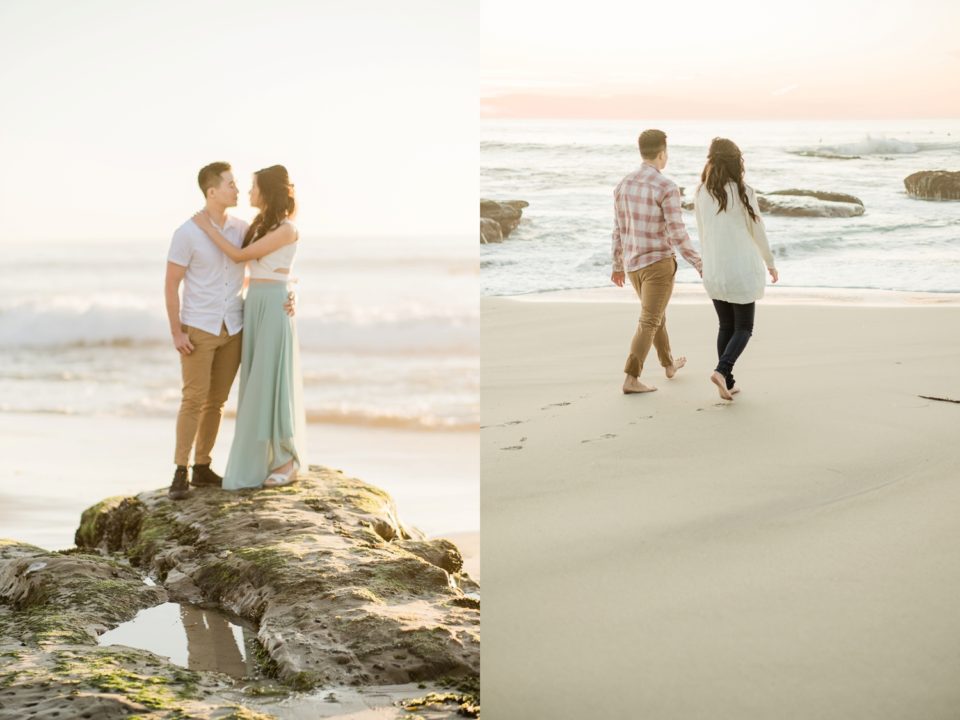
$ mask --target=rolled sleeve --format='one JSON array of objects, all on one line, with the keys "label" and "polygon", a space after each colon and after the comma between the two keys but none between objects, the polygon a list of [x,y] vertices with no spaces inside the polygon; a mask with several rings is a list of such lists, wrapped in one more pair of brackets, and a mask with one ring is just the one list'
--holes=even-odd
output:
[{"label": "rolled sleeve", "polygon": [[612,258],[613,272],[624,272],[623,257],[623,245],[620,224],[620,214],[618,206],[618,198],[616,190],[614,196],[614,221],[612,233]]},{"label": "rolled sleeve", "polygon": [[175,264],[185,267],[189,265],[193,252],[193,245],[188,235],[181,229],[176,231],[173,235],[168,253],[167,260]]}]

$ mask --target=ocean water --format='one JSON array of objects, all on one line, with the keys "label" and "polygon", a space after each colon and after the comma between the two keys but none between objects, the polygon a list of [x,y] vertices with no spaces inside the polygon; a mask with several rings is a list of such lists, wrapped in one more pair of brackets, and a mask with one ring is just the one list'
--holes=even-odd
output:
[{"label": "ocean water", "polygon": [[[501,244],[481,245],[481,293],[490,296],[609,286],[613,190],[619,180],[641,162],[635,141],[642,128],[658,127],[668,134],[669,162],[664,172],[693,196],[711,139],[719,135],[734,140],[745,154],[746,181],[761,193],[789,188],[849,193],[864,201],[865,215],[852,218],[795,218],[766,215],[765,220],[783,286],[887,289],[902,291],[960,292],[960,201],[923,201],[907,196],[902,179],[918,170],[960,170],[960,120],[807,122],[603,121],[484,120],[481,124],[481,197],[497,200],[523,199],[530,203],[518,228]],[[677,282],[700,282],[696,272],[681,259]],[[689,235],[698,244],[693,212],[683,211]]]},{"label": "ocean water", "polygon": [[[479,344],[477,260],[473,242],[454,238],[303,238],[293,273],[299,278],[297,320],[302,352],[308,422],[426,430],[476,430],[479,416]],[[162,291],[169,237],[142,240],[3,243],[6,268],[0,288],[0,412],[127,417],[176,417],[180,398],[180,363],[170,340]],[[227,405],[227,415],[235,413],[237,382]]]}]

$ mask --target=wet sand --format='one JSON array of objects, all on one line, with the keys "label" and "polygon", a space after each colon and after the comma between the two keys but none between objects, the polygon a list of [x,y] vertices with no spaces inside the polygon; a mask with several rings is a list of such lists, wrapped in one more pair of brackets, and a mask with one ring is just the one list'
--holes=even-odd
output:
[{"label": "wet sand", "polygon": [[640,311],[636,300],[618,289],[482,301],[482,494],[484,573],[484,716],[496,720],[516,717],[697,719],[808,718],[954,718],[960,702],[959,610],[960,484],[960,405],[921,398],[926,395],[960,400],[960,309],[957,296],[915,299],[880,294],[866,301],[819,291],[791,300],[775,293],[758,307],[755,333],[735,372],[743,391],[733,403],[722,402],[708,377],[716,361],[714,311],[692,287],[667,312],[674,353],[690,360],[675,380],[666,381],[652,352],[644,375],[660,389],[653,394],[625,396],[620,393],[624,357]]},{"label": "wet sand", "polygon": [[[125,418],[52,415],[0,414],[0,537],[14,538],[52,550],[70,548],[83,510],[109,496],[132,494],[169,485],[173,471],[172,454],[174,419],[157,418]],[[308,462],[339,469],[389,492],[395,500],[402,523],[420,528],[430,536],[479,531],[479,439],[475,432],[422,432],[310,424],[308,428]],[[214,454],[213,468],[222,474],[233,435],[233,421],[225,418]]]}]

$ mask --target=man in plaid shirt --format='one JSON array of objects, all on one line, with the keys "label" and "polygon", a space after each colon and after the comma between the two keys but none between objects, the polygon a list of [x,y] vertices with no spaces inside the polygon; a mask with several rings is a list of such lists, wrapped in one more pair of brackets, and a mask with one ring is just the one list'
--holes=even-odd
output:
[{"label": "man in plaid shirt", "polygon": [[672,293],[677,262],[673,246],[678,247],[684,258],[702,274],[701,258],[691,243],[682,218],[680,195],[677,185],[661,173],[668,160],[666,134],[659,130],[652,129],[641,132],[638,143],[643,162],[640,168],[626,176],[614,190],[615,220],[612,236],[613,268],[611,280],[621,288],[628,276],[641,301],[642,311],[625,366],[624,394],[652,392],[657,388],[639,381],[645,359],[652,345],[656,348],[659,360],[670,380],[686,362],[686,357],[673,358],[666,327],[665,312]]}]

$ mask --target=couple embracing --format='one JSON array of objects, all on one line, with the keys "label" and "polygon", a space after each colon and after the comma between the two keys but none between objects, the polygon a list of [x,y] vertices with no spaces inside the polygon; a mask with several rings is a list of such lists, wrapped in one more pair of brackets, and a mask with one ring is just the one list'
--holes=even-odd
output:
[{"label": "couple embracing", "polygon": [[728,139],[716,138],[711,143],[694,202],[702,256],[693,247],[683,221],[679,189],[676,184],[661,173],[668,161],[667,135],[658,129],[643,130],[638,141],[642,165],[619,183],[614,192],[615,219],[612,237],[613,261],[612,281],[621,288],[628,277],[642,303],[641,317],[625,364],[624,394],[651,392],[657,388],[639,380],[652,344],[669,380],[686,364],[686,357],[673,357],[666,325],[666,309],[671,296],[677,267],[674,246],[699,273],[708,295],[712,299],[719,322],[717,341],[718,362],[710,378],[722,398],[731,401],[739,390],[733,376],[733,368],[752,335],[756,301],[763,297],[766,270],[774,283],[779,279],[754,190],[744,183],[744,159],[738,147]]},{"label": "couple embracing", "polygon": [[[239,192],[229,163],[219,162],[202,167],[197,178],[206,205],[173,234],[167,260],[165,298],[173,345],[180,355],[182,376],[182,398],[176,426],[175,473],[168,495],[175,500],[186,498],[194,487],[213,486],[232,490],[290,484],[305,461],[305,427],[298,342],[295,323],[291,272],[299,238],[292,221],[297,206],[286,168],[277,164],[254,173],[249,199],[258,212],[251,225],[227,214],[227,209],[236,206]],[[211,452],[218,433],[223,408],[239,368],[240,380],[235,433],[223,479],[210,468]],[[194,446],[194,463],[189,483],[187,466]]]}]

